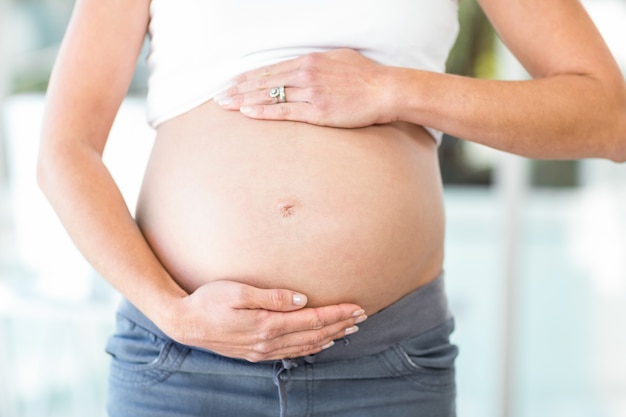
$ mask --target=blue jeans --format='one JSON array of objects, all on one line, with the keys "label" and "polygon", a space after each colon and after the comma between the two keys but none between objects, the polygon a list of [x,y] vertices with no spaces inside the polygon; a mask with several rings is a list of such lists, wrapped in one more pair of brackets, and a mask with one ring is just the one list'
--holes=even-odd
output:
[{"label": "blue jeans", "polygon": [[[458,349],[448,341],[454,325],[447,309],[441,276],[437,282],[429,284],[375,315],[360,325],[360,331],[339,341],[326,353],[290,360],[255,363],[224,357],[205,350],[179,344],[168,337],[131,306],[121,307],[117,319],[117,332],[109,341],[106,349],[112,357],[107,411],[111,417],[263,417],[292,416],[323,417],[384,417],[455,417],[455,388],[454,363]],[[417,331],[409,336],[405,333]]]}]

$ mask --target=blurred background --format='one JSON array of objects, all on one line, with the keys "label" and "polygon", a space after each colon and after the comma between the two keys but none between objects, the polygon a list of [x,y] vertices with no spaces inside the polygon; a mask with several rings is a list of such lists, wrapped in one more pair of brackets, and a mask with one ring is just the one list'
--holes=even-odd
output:
[{"label": "blurred background", "polygon": [[[626,166],[599,160],[569,161],[537,161],[507,155],[448,136],[439,150],[448,218],[446,280],[458,327],[453,338],[462,348],[458,363],[459,417],[626,417]],[[67,0],[0,0],[0,417],[104,416],[108,359],[104,352],[105,339],[112,330],[117,294],[81,259],[35,185],[35,162],[43,100],[49,73],[74,1]],[[105,158],[131,209],[134,204],[153,134],[144,121],[145,66],[143,58],[138,61],[136,77],[111,134]],[[473,0],[461,1],[462,31],[449,62],[449,72],[487,78],[524,79],[527,75],[499,42]],[[626,0],[588,0],[583,1],[626,74]]]}]

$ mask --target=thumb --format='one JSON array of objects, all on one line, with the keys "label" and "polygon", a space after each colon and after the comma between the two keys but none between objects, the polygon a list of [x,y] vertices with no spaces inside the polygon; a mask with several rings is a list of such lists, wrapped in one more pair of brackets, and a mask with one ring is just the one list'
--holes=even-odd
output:
[{"label": "thumb", "polygon": [[308,300],[306,295],[286,289],[262,289],[251,286],[247,286],[246,290],[242,291],[240,303],[238,303],[240,308],[255,309],[261,309],[273,311],[281,311],[286,312],[300,309],[306,305]]}]

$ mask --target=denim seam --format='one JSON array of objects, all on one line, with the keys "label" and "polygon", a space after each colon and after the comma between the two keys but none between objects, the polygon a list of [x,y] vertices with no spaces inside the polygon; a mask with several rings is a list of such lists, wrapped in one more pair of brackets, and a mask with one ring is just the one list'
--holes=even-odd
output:
[{"label": "denim seam", "polygon": [[[398,344],[384,352],[382,356],[385,363],[394,376],[403,378],[420,389],[426,389],[439,392],[447,390],[451,387],[455,387],[454,374],[454,368],[444,371],[437,371],[428,369],[415,364],[408,359],[408,355],[404,352]],[[453,375],[446,375],[452,380],[442,384],[432,384],[425,381],[429,376],[439,376],[444,372],[450,373]]]}]

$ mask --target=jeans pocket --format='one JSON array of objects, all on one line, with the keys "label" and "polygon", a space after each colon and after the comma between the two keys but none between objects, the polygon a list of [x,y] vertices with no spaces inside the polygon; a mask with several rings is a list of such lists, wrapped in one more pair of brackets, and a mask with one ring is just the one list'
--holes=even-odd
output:
[{"label": "jeans pocket", "polygon": [[458,348],[449,342],[449,336],[453,328],[453,321],[451,320],[434,329],[404,341],[389,349],[385,356],[387,364],[397,375],[402,376],[415,385],[422,389],[441,391],[455,391],[455,360],[458,355]]},{"label": "jeans pocket", "polygon": [[179,344],[170,339],[165,339],[136,324],[132,321],[123,316],[118,314],[116,324],[116,333],[108,339],[106,351],[111,357],[110,377],[112,381],[129,386],[148,386],[164,380],[179,368],[190,348]]}]

